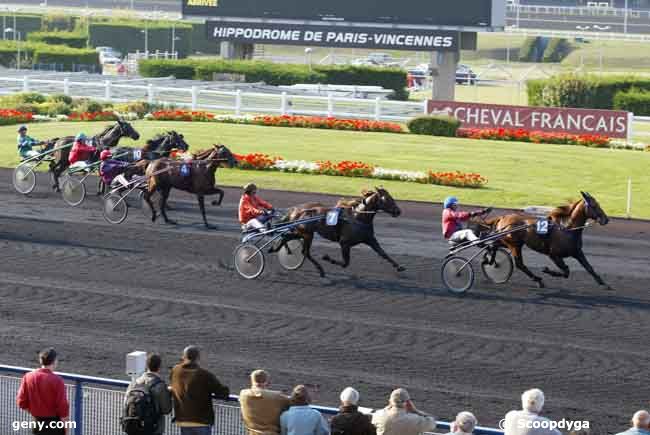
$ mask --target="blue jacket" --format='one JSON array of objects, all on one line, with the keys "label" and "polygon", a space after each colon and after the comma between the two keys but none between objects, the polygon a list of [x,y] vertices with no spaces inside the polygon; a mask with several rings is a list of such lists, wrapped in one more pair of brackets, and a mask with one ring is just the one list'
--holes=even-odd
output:
[{"label": "blue jacket", "polygon": [[635,428],[631,428],[626,431],[622,432],[616,435],[650,435],[650,431],[648,430],[641,429]]},{"label": "blue jacket", "polygon": [[27,158],[26,153],[32,150],[32,147],[38,143],[38,141],[34,139],[27,135],[22,137],[18,134],[17,143],[19,155],[23,158]]},{"label": "blue jacket", "polygon": [[330,435],[329,427],[327,422],[321,414],[321,413],[307,405],[303,406],[292,406],[286,411],[282,413],[280,419],[281,431],[281,435]]}]

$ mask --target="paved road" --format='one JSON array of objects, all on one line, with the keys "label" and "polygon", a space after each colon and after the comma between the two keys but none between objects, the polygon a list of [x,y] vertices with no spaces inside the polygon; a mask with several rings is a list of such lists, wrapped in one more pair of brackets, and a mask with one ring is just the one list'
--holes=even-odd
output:
[{"label": "paved road", "polygon": [[[185,344],[198,343],[205,351],[205,364],[236,391],[245,385],[249,371],[262,366],[271,371],[275,386],[286,389],[299,382],[320,385],[317,402],[335,405],[339,389],[351,384],[360,389],[365,406],[380,407],[392,388],[405,385],[422,408],[450,420],[461,409],[472,409],[482,424],[494,426],[506,411],[518,405],[520,392],[537,385],[547,392],[548,413],[554,418],[590,419],[598,434],[623,429],[633,411],[647,405],[647,338],[650,334],[647,255],[650,250],[650,223],[614,221],[606,227],[589,230],[585,249],[596,267],[616,290],[602,290],[571,261],[572,279],[548,281],[549,289],[536,289],[518,272],[509,285],[495,287],[482,280],[466,297],[456,297],[441,289],[438,273],[445,246],[439,235],[439,209],[423,203],[403,203],[402,218],[378,217],[377,234],[388,252],[409,268],[403,275],[392,271],[366,248],[354,248],[352,267],[344,271],[328,266],[328,278],[320,279],[309,264],[293,274],[281,270],[273,260],[260,281],[242,281],[231,268],[230,256],[239,236],[235,220],[237,191],[228,189],[224,207],[209,209],[209,219],[220,226],[217,231],[203,231],[196,205],[190,196],[176,195],[172,215],[180,224],[176,227],[153,224],[136,207],[122,226],[112,226],[102,221],[99,199],[92,197],[78,209],[67,208],[58,196],[47,191],[44,175],[37,191],[28,198],[12,192],[9,170],[0,170],[0,253],[0,346],[3,364],[30,365],[38,348],[53,344],[62,354],[61,370],[93,375],[123,377],[124,354],[135,349],[161,351],[167,366],[174,363]],[[277,206],[282,207],[318,197],[314,195],[263,192]],[[333,246],[318,242],[316,253],[338,255]],[[526,257],[536,270],[547,262],[530,252]],[[321,197],[330,204],[335,198]]]}]

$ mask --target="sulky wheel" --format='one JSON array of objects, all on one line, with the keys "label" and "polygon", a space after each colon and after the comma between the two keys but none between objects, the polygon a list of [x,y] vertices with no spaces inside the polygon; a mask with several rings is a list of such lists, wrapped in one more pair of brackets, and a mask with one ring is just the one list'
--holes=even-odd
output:
[{"label": "sulky wheel", "polygon": [[30,193],[34,190],[36,182],[36,177],[34,171],[39,162],[32,161],[30,162],[26,162],[19,165],[13,170],[13,185],[17,192],[26,195]]},{"label": "sulky wheel", "polygon": [[277,253],[280,264],[287,270],[297,270],[303,265],[305,258],[303,251],[303,239],[292,239],[283,244],[283,245]]},{"label": "sulky wheel", "polygon": [[265,263],[264,256],[260,249],[253,244],[245,243],[240,245],[235,249],[233,257],[234,257],[234,264],[237,271],[243,278],[250,279],[254,279],[260,276],[264,269]]},{"label": "sulky wheel", "polygon": [[70,176],[64,180],[62,187],[62,195],[65,202],[69,205],[73,207],[77,206],[83,202],[85,198],[86,194],[86,189],[84,183],[74,177]]},{"label": "sulky wheel", "polygon": [[121,224],[126,218],[128,214],[128,205],[125,198],[115,192],[105,197],[103,209],[103,215],[106,221],[112,224]]},{"label": "sulky wheel", "polygon": [[487,279],[496,284],[501,284],[507,282],[512,275],[514,268],[512,257],[508,251],[502,248],[498,248],[486,251],[481,262],[481,268],[484,275]]},{"label": "sulky wheel", "polygon": [[442,280],[447,289],[451,292],[458,294],[464,293],[472,287],[474,280],[474,272],[471,263],[466,258],[458,256],[447,257],[442,265],[441,274]]}]

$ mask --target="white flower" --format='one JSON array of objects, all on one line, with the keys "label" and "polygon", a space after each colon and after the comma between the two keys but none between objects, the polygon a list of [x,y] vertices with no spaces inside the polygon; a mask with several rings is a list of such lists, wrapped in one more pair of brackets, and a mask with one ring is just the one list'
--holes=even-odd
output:
[{"label": "white flower", "polygon": [[279,160],[274,163],[272,168],[278,170],[285,172],[293,172],[308,173],[317,171],[319,167],[318,163],[300,160],[292,161],[283,160]]},{"label": "white flower", "polygon": [[426,178],[426,174],[424,172],[414,171],[407,171],[375,167],[373,171],[372,178],[391,179],[407,181],[417,181]]}]

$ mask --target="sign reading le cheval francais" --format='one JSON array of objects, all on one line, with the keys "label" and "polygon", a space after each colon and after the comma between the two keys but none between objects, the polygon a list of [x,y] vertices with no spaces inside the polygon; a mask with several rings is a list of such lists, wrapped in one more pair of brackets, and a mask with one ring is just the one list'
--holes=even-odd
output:
[{"label": "sign reading le cheval francais", "polygon": [[[206,21],[207,35],[209,39],[248,43],[301,45],[335,47],[396,49],[422,51],[426,50],[447,51],[457,51],[459,32],[438,30],[383,28],[379,27],[366,27],[360,28],[329,25],[309,25],[295,24]],[[187,0],[191,1],[213,1],[211,0]]]}]

